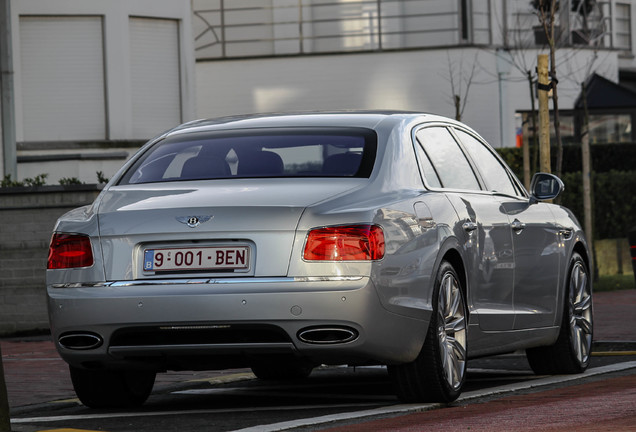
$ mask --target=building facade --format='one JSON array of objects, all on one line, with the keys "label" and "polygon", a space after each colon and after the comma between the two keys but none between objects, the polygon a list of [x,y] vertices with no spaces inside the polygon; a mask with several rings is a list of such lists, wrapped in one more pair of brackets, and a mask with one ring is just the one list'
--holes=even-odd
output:
[{"label": "building facade", "polygon": [[[7,175],[7,160],[16,159],[14,178],[23,179],[46,173],[49,185],[70,177],[94,184],[98,170],[108,179],[143,142],[170,127],[190,119],[256,112],[357,109],[394,109],[424,111],[458,118],[472,126],[496,147],[514,146],[532,105],[532,90],[528,77],[534,80],[537,54],[548,52],[532,0],[39,0],[0,0],[10,5],[15,144],[3,143],[1,175]],[[574,109],[584,81],[594,73],[616,84],[631,85],[636,82],[636,60],[634,56],[634,6],[632,0],[560,0],[556,17],[557,69],[559,105],[565,112]],[[634,141],[631,115],[617,119],[610,115],[599,120],[599,137]],[[566,115],[562,121],[562,136],[575,137],[576,121]]]},{"label": "building facade", "polygon": [[[547,52],[545,32],[539,26],[538,13],[529,0],[265,0],[248,1],[195,0],[193,4],[193,24],[195,35],[197,115],[203,117],[249,112],[325,109],[401,109],[431,112],[454,117],[458,114],[496,147],[515,145],[525,113],[532,108],[528,72],[534,80],[537,54]],[[583,82],[594,72],[614,82],[630,78],[629,74],[636,66],[633,54],[633,9],[631,1],[561,0],[556,16],[556,33],[560,107],[566,110],[573,108]],[[566,118],[562,126],[566,135],[573,133],[573,121]]]},{"label": "building facade", "polygon": [[60,179],[76,179],[88,183],[97,183],[97,171],[108,177],[146,140],[162,131],[194,117],[194,65],[190,2],[186,0],[2,0],[8,5],[12,61],[17,174],[11,177],[21,179],[47,174],[47,183],[57,184]]}]

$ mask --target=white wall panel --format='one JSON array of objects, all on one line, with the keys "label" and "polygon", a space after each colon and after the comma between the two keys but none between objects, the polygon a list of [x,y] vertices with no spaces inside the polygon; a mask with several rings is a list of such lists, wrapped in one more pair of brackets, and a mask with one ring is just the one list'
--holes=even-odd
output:
[{"label": "white wall panel", "polygon": [[178,125],[181,121],[180,66],[178,21],[166,19],[130,18],[130,55],[131,77],[132,125],[132,134],[134,138],[149,138],[171,127]]},{"label": "white wall panel", "polygon": [[[390,109],[423,111],[454,117],[454,108],[450,80],[450,70],[454,73],[457,89],[467,101],[462,120],[474,128],[494,146],[515,146],[515,111],[530,109],[528,86],[523,74],[511,67],[509,72],[501,74],[501,86],[498,80],[495,51],[468,48],[452,50],[430,50],[342,55],[333,55],[207,62],[197,62],[196,68],[197,117],[210,117],[245,113],[305,110],[364,109]],[[559,66],[559,102],[562,109],[571,109],[580,90],[580,81],[586,78],[584,72],[595,54],[591,51],[579,50],[559,50],[560,55],[570,61]],[[605,52],[597,61],[597,72],[613,81],[618,81],[618,53]],[[526,64],[533,65],[538,51],[527,51]],[[465,89],[474,63],[475,69],[468,95]]]},{"label": "white wall panel", "polygon": [[104,82],[104,60],[102,18],[98,16],[21,16],[19,25],[22,103],[25,141],[85,140],[106,138],[106,106]]}]

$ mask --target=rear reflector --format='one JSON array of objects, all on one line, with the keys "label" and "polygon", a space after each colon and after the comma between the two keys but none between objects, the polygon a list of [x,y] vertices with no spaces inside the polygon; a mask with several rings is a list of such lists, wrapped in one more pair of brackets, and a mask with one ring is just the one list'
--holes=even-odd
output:
[{"label": "rear reflector", "polygon": [[381,227],[374,225],[347,225],[314,229],[310,231],[307,238],[303,258],[309,261],[338,261],[361,260],[378,260],[383,258],[385,251],[385,244],[383,231]]},{"label": "rear reflector", "polygon": [[88,236],[75,234],[65,234],[55,233],[51,239],[48,258],[47,269],[59,269],[83,267],[88,267],[93,265],[93,257],[91,243]]}]

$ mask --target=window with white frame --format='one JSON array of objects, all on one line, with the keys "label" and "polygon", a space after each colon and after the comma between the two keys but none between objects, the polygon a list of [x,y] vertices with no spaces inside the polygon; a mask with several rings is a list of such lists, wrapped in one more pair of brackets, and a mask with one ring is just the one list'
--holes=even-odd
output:
[{"label": "window with white frame", "polygon": [[631,18],[631,5],[627,3],[616,3],[615,8],[615,14],[616,18],[615,21],[616,25],[615,32],[615,48],[626,51],[632,51]]}]

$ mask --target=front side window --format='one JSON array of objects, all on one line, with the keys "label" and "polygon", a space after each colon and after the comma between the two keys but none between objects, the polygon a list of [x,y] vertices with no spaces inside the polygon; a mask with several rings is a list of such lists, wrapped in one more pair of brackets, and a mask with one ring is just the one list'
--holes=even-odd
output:
[{"label": "front side window", "polygon": [[461,130],[456,130],[458,137],[481,172],[484,181],[488,190],[513,196],[518,195],[517,189],[514,185],[510,178],[507,170],[485,145],[475,137]]},{"label": "front side window", "polygon": [[466,157],[453,137],[447,129],[443,127],[430,127],[419,130],[416,134],[417,139],[419,143],[423,148],[431,163],[438,177],[442,187],[451,189],[480,190],[480,187],[476,177]]},{"label": "front side window", "polygon": [[198,132],[172,136],[156,143],[137,160],[121,179],[119,184],[132,184],[174,181],[280,177],[369,177],[375,160],[377,138],[374,131],[357,128],[334,128],[312,129],[297,128],[293,129],[281,129],[217,132]]}]

